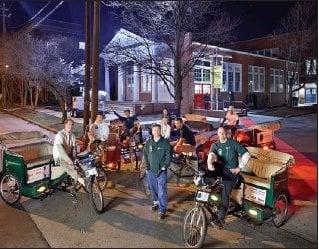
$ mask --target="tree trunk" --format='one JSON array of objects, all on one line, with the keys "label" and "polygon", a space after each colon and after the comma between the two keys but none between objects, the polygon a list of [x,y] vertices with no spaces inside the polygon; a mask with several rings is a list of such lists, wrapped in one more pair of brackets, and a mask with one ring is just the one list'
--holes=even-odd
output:
[{"label": "tree trunk", "polygon": [[33,96],[33,89],[34,88],[30,87],[30,101],[31,109],[34,109]]},{"label": "tree trunk", "polygon": [[6,93],[5,80],[3,75],[2,74],[1,83],[1,94],[2,92],[1,103],[2,107],[6,107],[7,103],[6,104],[7,98],[6,100],[7,96],[6,98]]},{"label": "tree trunk", "polygon": [[20,106],[23,107],[24,105],[24,82],[22,79],[19,83],[20,89]]},{"label": "tree trunk", "polygon": [[28,88],[26,82],[24,82],[24,95],[23,102],[23,106],[24,108],[27,104],[28,90]]},{"label": "tree trunk", "polygon": [[38,103],[40,90],[39,87],[36,87],[35,90],[35,98],[34,105],[34,109],[37,107]]},{"label": "tree trunk", "polygon": [[65,107],[66,106],[66,102],[64,100],[60,100],[59,103],[62,114],[62,125],[67,118],[67,111]]}]

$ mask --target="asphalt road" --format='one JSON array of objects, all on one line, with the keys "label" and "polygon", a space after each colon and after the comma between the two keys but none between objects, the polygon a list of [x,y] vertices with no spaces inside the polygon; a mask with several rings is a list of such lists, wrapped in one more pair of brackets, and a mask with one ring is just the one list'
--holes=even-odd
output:
[{"label": "asphalt road", "polygon": [[[193,204],[193,188],[185,186],[177,186],[172,178],[169,185],[169,207],[167,220],[159,221],[156,214],[150,210],[151,201],[145,193],[144,183],[138,182],[136,172],[123,172],[118,175],[116,189],[107,189],[103,192],[106,202],[106,212],[98,216],[93,210],[87,195],[83,191],[79,195],[79,208],[75,209],[69,195],[61,192],[57,193],[43,201],[27,199],[22,201],[22,209],[12,208],[0,202],[0,247],[79,247],[183,247],[182,232],[182,224],[185,213]],[[303,248],[317,247],[317,237],[305,236],[301,233],[296,234],[293,226],[302,226],[309,227],[309,222],[312,222],[311,227],[317,228],[317,216],[313,209],[309,212],[305,212],[305,218],[300,220],[300,216],[292,214],[288,220],[287,225],[279,229],[274,228],[270,220],[259,226],[254,226],[233,216],[229,216],[224,230],[217,230],[209,227],[204,247],[266,247],[276,248],[280,247]],[[40,129],[26,122],[4,114],[0,113],[0,134],[10,131]]]}]

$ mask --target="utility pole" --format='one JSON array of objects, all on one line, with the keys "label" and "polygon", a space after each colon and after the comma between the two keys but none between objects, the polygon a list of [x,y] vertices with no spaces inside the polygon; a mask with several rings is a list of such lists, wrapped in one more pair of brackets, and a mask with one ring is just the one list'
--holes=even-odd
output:
[{"label": "utility pole", "polygon": [[95,119],[98,112],[98,97],[99,75],[99,42],[100,20],[100,0],[94,0],[94,10],[93,31],[93,62],[92,66],[93,66],[92,88],[91,110],[91,119],[92,123],[93,123]]},{"label": "utility pole", "polygon": [[84,92],[84,102],[83,129],[84,133],[86,128],[89,123],[90,115],[90,92],[91,86],[90,82],[91,56],[91,13],[90,9],[91,10],[90,6],[91,0],[85,0],[85,71]]},{"label": "utility pole", "polygon": [[10,13],[6,13],[10,10],[5,7],[5,3],[3,1],[2,5],[1,9],[0,7],[2,19],[2,32],[3,34],[6,33],[6,18],[8,18],[12,15]]}]

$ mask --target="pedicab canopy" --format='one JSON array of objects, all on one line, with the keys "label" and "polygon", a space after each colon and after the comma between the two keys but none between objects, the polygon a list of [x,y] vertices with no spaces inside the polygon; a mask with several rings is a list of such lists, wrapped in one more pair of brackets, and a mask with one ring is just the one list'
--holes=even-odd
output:
[{"label": "pedicab canopy", "polygon": [[267,122],[259,124],[254,125],[248,128],[255,129],[261,131],[275,131],[279,130],[282,126],[281,122],[279,121],[276,121],[272,122]]},{"label": "pedicab canopy", "polygon": [[24,144],[32,143],[42,141],[44,141],[44,134],[39,131],[24,131],[22,132],[13,132],[0,135],[0,142],[1,142],[9,148],[13,146]]},{"label": "pedicab canopy", "polygon": [[251,157],[247,164],[242,171],[249,173],[254,173],[257,177],[264,178],[268,178],[282,168],[291,165],[295,163],[294,157],[287,153],[282,152],[275,150],[266,150],[262,148],[254,147],[247,147],[247,149],[250,153]]}]

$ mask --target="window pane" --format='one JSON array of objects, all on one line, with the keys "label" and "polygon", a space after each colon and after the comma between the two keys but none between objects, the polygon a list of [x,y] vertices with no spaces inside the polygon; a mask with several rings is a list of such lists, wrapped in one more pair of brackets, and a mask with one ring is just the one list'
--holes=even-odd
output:
[{"label": "window pane", "polygon": [[203,81],[210,81],[210,73],[211,75],[210,70],[204,69],[203,69]]},{"label": "window pane", "polygon": [[237,72],[235,74],[235,91],[240,91],[240,74],[241,73]]},{"label": "window pane", "polygon": [[231,71],[229,72],[228,73],[228,91],[233,91],[233,79],[234,81],[233,72]]},{"label": "window pane", "polygon": [[201,69],[195,69],[194,72],[194,80],[197,81],[201,81],[202,80],[201,77]]}]

